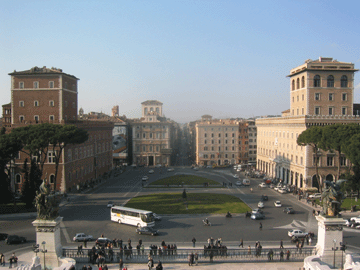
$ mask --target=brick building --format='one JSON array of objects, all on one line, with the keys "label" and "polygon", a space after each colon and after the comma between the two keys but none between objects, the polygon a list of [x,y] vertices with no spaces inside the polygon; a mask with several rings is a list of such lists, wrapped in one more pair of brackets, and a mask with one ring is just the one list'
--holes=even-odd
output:
[{"label": "brick building", "polygon": [[[65,124],[72,124],[89,132],[89,138],[85,143],[78,145],[70,145],[65,148],[60,159],[60,163],[57,178],[57,185],[56,189],[63,192],[76,187],[109,171],[112,167],[112,134],[113,124],[111,123],[98,121],[96,122],[77,120],[78,92],[78,78],[72,75],[64,73],[61,69],[44,67],[42,68],[34,67],[29,70],[21,71],[15,71],[9,74],[11,77],[11,103],[3,106],[3,125],[6,125],[8,131],[14,128],[29,125],[34,125],[42,123]],[[30,158],[25,154],[20,152],[12,167],[12,187],[13,191],[19,191],[23,182],[23,174],[21,171],[25,158]],[[47,174],[51,184],[53,185],[54,181],[55,164],[52,152],[49,152],[44,165],[43,177]]]}]

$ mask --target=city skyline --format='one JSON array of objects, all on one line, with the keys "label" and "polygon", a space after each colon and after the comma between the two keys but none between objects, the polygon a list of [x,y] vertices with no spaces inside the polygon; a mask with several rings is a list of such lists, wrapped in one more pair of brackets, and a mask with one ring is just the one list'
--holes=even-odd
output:
[{"label": "city skyline", "polygon": [[[119,105],[119,114],[132,118],[141,117],[141,102],[148,100],[157,100],[163,103],[164,115],[180,123],[198,120],[205,113],[217,118],[253,117],[263,115],[277,115],[290,108],[289,98],[290,80],[286,77],[291,69],[302,64],[306,60],[322,57],[331,57],[343,62],[352,62],[359,69],[360,23],[357,18],[358,2],[316,1],[309,2],[261,1],[254,3],[235,1],[109,1],[102,2],[84,1],[41,2],[16,1],[17,5],[12,2],[5,2],[0,13],[1,33],[4,38],[0,40],[0,58],[2,62],[0,69],[1,105],[11,102],[9,72],[27,70],[35,66],[56,67],[79,78],[78,107],[84,109],[85,113],[92,111],[103,112],[110,115],[113,105]],[[354,103],[360,103],[360,80],[355,73]]]}]

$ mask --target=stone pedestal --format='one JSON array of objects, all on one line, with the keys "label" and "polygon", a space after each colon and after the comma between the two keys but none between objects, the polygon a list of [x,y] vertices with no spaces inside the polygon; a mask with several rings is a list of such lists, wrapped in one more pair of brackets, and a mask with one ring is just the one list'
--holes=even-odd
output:
[{"label": "stone pedestal", "polygon": [[[46,268],[51,269],[59,266],[59,262],[58,258],[62,256],[62,249],[60,231],[60,222],[62,221],[62,217],[58,217],[54,220],[46,220],[36,219],[33,223],[33,225],[36,229],[36,242],[39,246],[40,251],[44,248],[43,242],[46,242],[45,247],[47,251],[45,254],[45,260]],[[40,252],[39,255],[42,266],[44,269],[44,253]]]},{"label": "stone pedestal", "polygon": [[[318,220],[318,238],[316,247],[317,253],[320,257],[322,261],[332,266],[334,262],[334,256],[335,258],[335,266],[340,268],[343,253],[340,249],[340,243],[343,242],[343,225],[345,224],[345,220],[341,218],[331,217],[325,217],[320,215],[315,218]],[[334,254],[334,248],[338,250]]]}]

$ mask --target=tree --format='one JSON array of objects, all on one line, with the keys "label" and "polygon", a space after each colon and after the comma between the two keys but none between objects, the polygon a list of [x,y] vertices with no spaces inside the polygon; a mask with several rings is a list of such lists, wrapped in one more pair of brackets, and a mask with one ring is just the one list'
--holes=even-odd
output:
[{"label": "tree", "polygon": [[297,140],[297,144],[301,146],[312,146],[315,157],[315,169],[316,179],[319,186],[319,191],[322,192],[322,183],[319,177],[318,169],[318,165],[319,157],[318,158],[319,145],[321,144],[323,129],[320,127],[316,126],[312,126],[304,131],[298,136]]},{"label": "tree", "polygon": [[22,148],[23,145],[21,143],[16,137],[11,134],[5,134],[5,130],[3,128],[0,133],[0,203],[4,203],[10,201],[12,197],[11,186],[11,174],[10,165],[8,168],[8,164],[13,160],[14,160],[17,154]]},{"label": "tree", "polygon": [[52,146],[52,150],[54,154],[55,164],[54,188],[56,191],[56,183],[59,164],[61,155],[62,155],[63,149],[67,146],[71,144],[79,144],[83,143],[87,141],[89,136],[87,131],[77,127],[73,125],[56,125],[54,135],[50,139],[50,143]]},{"label": "tree", "polygon": [[360,150],[359,152],[360,146],[360,134],[355,134],[349,139],[348,143],[344,148],[344,152],[346,156],[350,161],[352,164],[352,170],[354,174],[349,180],[351,181],[351,187],[359,192],[360,188]]},{"label": "tree", "polygon": [[184,189],[182,194],[182,198],[185,199],[187,198],[186,190]]},{"label": "tree", "polygon": [[30,180],[29,173],[29,169],[27,164],[28,160],[29,159],[25,159],[23,166],[22,172],[24,173],[24,179],[21,191],[22,197],[23,202],[25,203],[27,208],[31,208],[33,206],[33,202],[35,197],[35,185]]}]

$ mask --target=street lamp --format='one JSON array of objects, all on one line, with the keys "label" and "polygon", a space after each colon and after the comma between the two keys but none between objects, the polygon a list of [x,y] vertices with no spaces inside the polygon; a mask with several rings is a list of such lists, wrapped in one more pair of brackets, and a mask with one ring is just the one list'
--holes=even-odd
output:
[{"label": "street lamp", "polygon": [[45,247],[46,242],[44,240],[41,244],[43,245],[43,249],[41,250],[40,250],[44,255],[44,270],[46,269],[46,266],[45,253],[47,253],[47,251]]},{"label": "street lamp", "polygon": [[334,244],[334,247],[331,249],[334,251],[333,264],[333,268],[335,268],[335,253],[338,249],[338,247],[336,247],[336,241],[337,243],[336,239],[333,240]]},{"label": "street lamp", "polygon": [[343,258],[345,251],[347,248],[344,242],[340,242],[340,249],[342,252],[341,265],[341,269],[343,269]]}]

